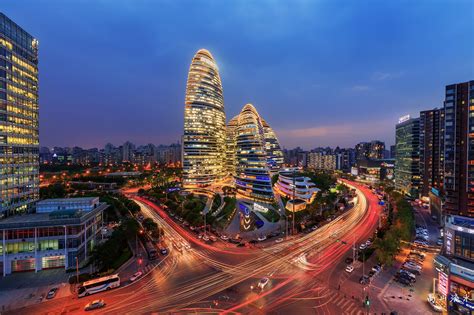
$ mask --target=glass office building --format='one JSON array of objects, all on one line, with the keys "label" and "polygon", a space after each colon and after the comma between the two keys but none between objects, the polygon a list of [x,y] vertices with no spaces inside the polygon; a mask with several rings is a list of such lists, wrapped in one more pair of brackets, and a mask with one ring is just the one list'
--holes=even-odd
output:
[{"label": "glass office building", "polygon": [[413,119],[408,116],[400,119],[398,124],[396,126],[396,153],[397,151],[395,162],[395,186],[397,190],[412,198],[418,198],[419,196],[420,177],[419,164],[419,135],[420,131],[419,126],[419,118]]},{"label": "glass office building", "polygon": [[209,51],[202,49],[195,54],[190,67],[187,83],[185,104],[183,146],[182,156],[183,166],[183,186],[188,187],[202,187],[210,184],[215,180],[224,176],[226,172],[225,166],[226,148],[226,129],[222,83],[219,74],[219,70],[213,57]]},{"label": "glass office building", "polygon": [[0,165],[0,218],[18,213],[30,212],[39,196],[39,128],[38,116],[39,112],[38,95],[38,41],[6,16],[0,12]]}]

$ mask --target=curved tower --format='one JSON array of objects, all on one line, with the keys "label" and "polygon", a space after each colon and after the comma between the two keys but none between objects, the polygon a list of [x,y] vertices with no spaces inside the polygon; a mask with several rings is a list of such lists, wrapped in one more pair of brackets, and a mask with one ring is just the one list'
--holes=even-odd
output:
[{"label": "curved tower", "polygon": [[267,161],[267,154],[265,146],[265,137],[264,130],[260,116],[253,105],[247,103],[243,108],[237,119],[237,125],[235,134],[236,162],[236,169],[235,182],[238,194],[242,197],[250,200],[271,203],[274,199]]},{"label": "curved tower", "polygon": [[208,185],[225,174],[225,154],[226,128],[222,85],[217,65],[211,53],[204,49],[200,49],[195,55],[192,60],[188,76],[186,91],[184,119],[183,152],[183,186],[188,187],[196,187]]},{"label": "curved tower", "polygon": [[235,175],[236,169],[236,161],[235,157],[236,151],[235,145],[236,147],[236,132],[238,121],[238,114],[228,122],[226,129],[226,170],[227,174]]},{"label": "curved tower", "polygon": [[270,169],[275,170],[280,169],[284,161],[283,152],[280,145],[275,133],[266,121],[262,117],[262,123],[264,131],[265,142],[265,146],[267,153],[267,162]]}]

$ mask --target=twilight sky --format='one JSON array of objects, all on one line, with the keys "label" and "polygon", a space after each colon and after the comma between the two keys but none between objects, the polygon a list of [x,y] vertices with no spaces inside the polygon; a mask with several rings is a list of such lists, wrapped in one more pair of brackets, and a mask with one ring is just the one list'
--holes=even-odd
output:
[{"label": "twilight sky", "polygon": [[474,2],[468,0],[388,1],[276,1],[86,0],[1,0],[0,10],[38,39],[40,43],[40,141],[42,146],[102,146],[109,141],[117,145],[129,140],[138,144],[176,142],[182,135],[185,87],[189,65],[194,54],[200,47],[209,49],[217,61],[223,83],[227,120],[233,117],[247,103],[253,103],[259,112],[276,131],[283,147],[352,146],[359,141],[379,139],[393,145],[395,124],[399,117],[406,114],[417,116],[420,110],[441,107],[445,85],[474,79]]}]

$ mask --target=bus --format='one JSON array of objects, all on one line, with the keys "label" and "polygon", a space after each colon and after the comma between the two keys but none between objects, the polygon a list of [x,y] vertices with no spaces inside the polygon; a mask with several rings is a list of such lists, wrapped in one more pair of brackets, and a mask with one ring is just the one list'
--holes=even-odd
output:
[{"label": "bus", "polygon": [[103,291],[112,289],[120,286],[120,278],[118,274],[107,276],[87,281],[80,285],[78,289],[78,297],[82,297],[97,293]]},{"label": "bus", "polygon": [[153,260],[158,258],[158,254],[156,246],[150,241],[147,241],[145,244],[145,248],[147,252],[148,258],[149,260]]}]

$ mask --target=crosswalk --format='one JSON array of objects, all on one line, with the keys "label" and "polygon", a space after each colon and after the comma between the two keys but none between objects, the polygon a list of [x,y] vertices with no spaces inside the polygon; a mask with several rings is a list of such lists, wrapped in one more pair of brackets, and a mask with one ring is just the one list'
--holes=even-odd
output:
[{"label": "crosswalk", "polygon": [[329,300],[330,298],[329,304],[336,307],[340,310],[340,314],[349,315],[361,315],[365,314],[358,300],[354,299],[350,296],[346,296],[338,291],[331,289],[327,288],[323,288],[319,294],[323,296],[328,296]]}]

